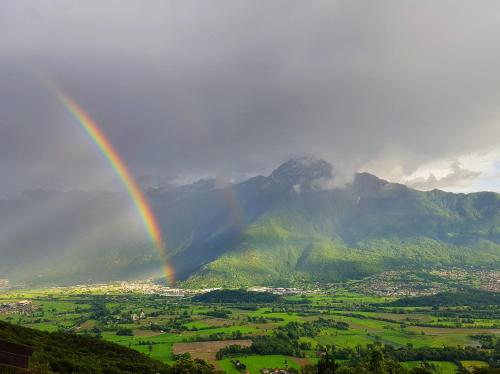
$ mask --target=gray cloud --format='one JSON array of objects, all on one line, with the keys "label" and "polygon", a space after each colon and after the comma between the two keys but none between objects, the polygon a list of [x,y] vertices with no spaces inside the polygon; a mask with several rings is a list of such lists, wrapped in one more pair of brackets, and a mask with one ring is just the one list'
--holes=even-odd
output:
[{"label": "gray cloud", "polygon": [[0,176],[5,192],[36,186],[89,189],[116,186],[116,178],[72,119],[38,81],[32,70],[51,76],[96,119],[136,175],[152,175],[160,179],[173,175],[241,174],[266,171],[289,156],[305,153],[316,154],[347,170],[358,170],[371,161],[383,166],[376,170],[384,177],[384,165],[398,165],[407,176],[422,164],[437,159],[453,159],[462,152],[476,152],[495,145],[500,134],[498,123],[500,107],[500,51],[497,38],[500,32],[500,4],[495,1],[376,1],[229,1],[97,1],[73,2],[50,0],[30,1],[3,1],[0,6]]},{"label": "gray cloud", "polygon": [[407,181],[406,184],[411,187],[422,190],[428,190],[453,187],[468,186],[471,182],[482,174],[481,172],[465,169],[461,166],[459,162],[453,162],[450,166],[451,172],[444,176],[445,177],[438,178],[431,172],[427,178],[422,177],[418,177]]}]

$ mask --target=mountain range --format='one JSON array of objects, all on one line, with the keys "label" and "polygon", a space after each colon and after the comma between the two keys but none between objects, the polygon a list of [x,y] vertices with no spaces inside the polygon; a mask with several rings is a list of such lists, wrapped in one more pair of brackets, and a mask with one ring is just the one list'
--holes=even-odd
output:
[{"label": "mountain range", "polygon": [[[287,161],[267,176],[257,176],[239,183],[221,185],[214,180],[203,180],[190,185],[173,187],[147,188],[147,194],[167,241],[169,261],[182,285],[192,287],[270,285],[291,285],[306,282],[331,282],[361,278],[387,270],[444,266],[498,268],[500,257],[500,195],[492,192],[457,194],[438,190],[418,191],[401,184],[391,183],[368,173],[357,173],[348,183],[337,180],[334,167],[326,161],[309,156]],[[21,198],[0,200],[0,226],[8,229],[0,230],[1,251],[0,278],[29,283],[73,283],[161,276],[160,258],[150,244],[144,241],[140,225],[134,225],[126,195],[109,192],[56,192],[32,191]],[[22,212],[33,220],[33,225],[12,230],[16,225],[11,217],[20,217]],[[81,234],[81,227],[93,227],[92,233]]]}]

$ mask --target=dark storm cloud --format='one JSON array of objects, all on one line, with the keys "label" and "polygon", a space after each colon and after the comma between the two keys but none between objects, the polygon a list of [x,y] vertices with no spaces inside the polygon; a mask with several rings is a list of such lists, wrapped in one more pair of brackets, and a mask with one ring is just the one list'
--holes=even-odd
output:
[{"label": "dark storm cloud", "polygon": [[102,160],[57,102],[44,90],[33,71],[51,76],[97,120],[136,175],[234,174],[267,171],[285,158],[302,153],[315,153],[351,171],[376,164],[373,169],[384,176],[386,165],[396,165],[407,175],[424,163],[494,146],[500,134],[499,118],[500,110],[500,50],[497,37],[500,33],[500,4],[495,1],[270,1],[17,1],[0,3],[0,174],[17,176],[4,183],[12,189],[31,186],[94,187],[113,182]]}]

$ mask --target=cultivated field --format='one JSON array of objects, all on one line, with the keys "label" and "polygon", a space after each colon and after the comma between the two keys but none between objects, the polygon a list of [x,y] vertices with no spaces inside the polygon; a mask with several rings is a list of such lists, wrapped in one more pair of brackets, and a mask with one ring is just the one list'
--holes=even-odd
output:
[{"label": "cultivated field", "polygon": [[[464,356],[462,351],[457,352],[460,359],[430,359],[436,372],[451,373],[459,366],[466,368],[485,365],[496,346],[500,347],[500,312],[497,305],[464,301],[456,305],[436,305],[434,298],[430,305],[399,305],[400,298],[368,295],[337,287],[332,289],[305,291],[297,295],[277,296],[273,301],[219,302],[205,301],[190,297],[169,297],[136,293],[79,291],[74,289],[21,290],[5,291],[0,294],[0,305],[4,305],[0,320],[46,331],[61,331],[94,335],[139,351],[165,363],[172,363],[178,354],[189,353],[191,357],[204,359],[229,372],[236,372],[235,362],[239,360],[253,374],[265,367],[297,367],[317,362],[325,347],[334,346],[340,362],[347,360],[361,348],[369,346],[391,347],[408,368],[421,365],[422,361],[412,359],[413,353],[428,349],[441,350],[445,347],[456,349],[470,347],[476,350],[473,355]],[[240,351],[225,353],[219,358],[216,353],[232,345],[240,346]],[[280,335],[292,344],[287,351],[279,349]]]}]

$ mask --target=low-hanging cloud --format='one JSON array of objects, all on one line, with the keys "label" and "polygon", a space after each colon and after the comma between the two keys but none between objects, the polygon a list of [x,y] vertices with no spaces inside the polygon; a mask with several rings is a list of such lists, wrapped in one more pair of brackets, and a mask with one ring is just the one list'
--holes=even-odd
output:
[{"label": "low-hanging cloud", "polygon": [[423,177],[419,177],[412,179],[406,181],[406,184],[411,187],[422,190],[428,190],[444,188],[468,186],[473,180],[482,174],[480,171],[469,170],[462,167],[459,162],[453,162],[450,166],[450,172],[446,175],[440,178],[438,178],[431,172],[427,178]]},{"label": "low-hanging cloud", "polygon": [[436,159],[453,159],[462,152],[477,152],[495,145],[500,135],[500,88],[498,36],[500,32],[500,3],[493,1],[476,2],[462,1],[296,1],[135,1],[129,0],[72,2],[51,0],[29,1],[3,1],[0,7],[0,177],[6,190],[13,191],[27,187],[96,188],[114,184],[114,178],[102,159],[66,113],[37,80],[33,70],[51,76],[95,118],[136,175],[152,175],[159,179],[174,175],[241,174],[267,171],[288,156],[305,152],[327,158],[339,168],[354,171],[372,164],[381,166],[372,170],[385,177],[390,174],[389,166],[407,176],[423,164]]}]

